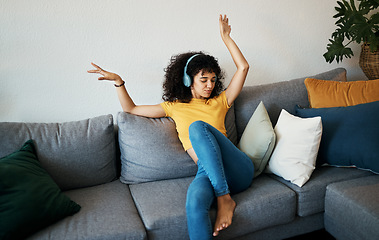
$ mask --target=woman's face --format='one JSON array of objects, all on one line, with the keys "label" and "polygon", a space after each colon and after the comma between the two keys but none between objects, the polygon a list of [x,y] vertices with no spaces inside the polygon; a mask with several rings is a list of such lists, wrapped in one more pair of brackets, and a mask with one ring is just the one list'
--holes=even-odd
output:
[{"label": "woman's face", "polygon": [[210,97],[213,90],[215,86],[216,77],[215,73],[212,73],[201,71],[199,73],[194,76],[192,85],[191,86],[192,97],[194,98],[201,99],[205,99]]}]

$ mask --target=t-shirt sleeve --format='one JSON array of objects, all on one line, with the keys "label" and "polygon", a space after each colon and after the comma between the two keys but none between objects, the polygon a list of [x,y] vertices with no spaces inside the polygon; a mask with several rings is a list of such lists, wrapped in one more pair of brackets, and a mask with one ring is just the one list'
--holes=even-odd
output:
[{"label": "t-shirt sleeve", "polygon": [[171,115],[171,109],[172,103],[165,101],[167,102],[164,102],[160,103],[160,104],[164,110],[166,115],[165,117],[170,117]]},{"label": "t-shirt sleeve", "polygon": [[231,108],[231,106],[229,106],[226,95],[226,93],[224,90],[219,96],[221,97],[223,104],[227,109]]}]

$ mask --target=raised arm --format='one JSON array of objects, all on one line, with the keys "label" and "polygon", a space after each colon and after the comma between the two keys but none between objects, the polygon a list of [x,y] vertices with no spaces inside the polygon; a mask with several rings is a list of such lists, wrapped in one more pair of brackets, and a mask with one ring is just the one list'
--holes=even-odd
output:
[{"label": "raised arm", "polygon": [[104,70],[96,64],[91,63],[96,69],[86,71],[89,73],[95,73],[103,75],[97,79],[102,80],[114,81],[120,103],[124,112],[127,112],[132,114],[147,117],[157,118],[166,116],[164,110],[160,104],[154,105],[135,105],[133,101],[129,95],[124,85],[125,83],[120,76],[114,73]]},{"label": "raised arm", "polygon": [[225,14],[224,16],[220,15],[219,19],[220,31],[221,37],[226,46],[230,53],[235,64],[237,69],[229,85],[226,90],[226,95],[229,105],[231,105],[237,97],[241,91],[245,82],[247,74],[249,69],[249,65],[239,48],[232,38],[230,37],[231,27],[229,23],[228,19]]}]

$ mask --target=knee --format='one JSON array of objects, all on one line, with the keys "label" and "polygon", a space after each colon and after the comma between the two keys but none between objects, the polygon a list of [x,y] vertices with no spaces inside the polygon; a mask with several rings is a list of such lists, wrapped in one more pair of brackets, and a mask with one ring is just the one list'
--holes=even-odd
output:
[{"label": "knee", "polygon": [[200,181],[197,179],[195,179],[188,189],[187,193],[186,204],[186,209],[187,213],[205,213],[209,211],[210,206],[213,201],[214,197],[213,189],[208,181]]},{"label": "knee", "polygon": [[204,127],[205,122],[201,121],[194,121],[189,127],[189,134],[191,141],[195,139],[200,137],[202,134]]},{"label": "knee", "polygon": [[187,212],[196,212],[201,209],[203,208],[203,204],[204,198],[202,193],[196,189],[189,189],[188,193],[187,191],[186,208]]},{"label": "knee", "polygon": [[199,210],[201,210],[201,203],[199,197],[190,195],[187,195],[186,204],[186,210],[187,214],[192,214],[199,213]]}]

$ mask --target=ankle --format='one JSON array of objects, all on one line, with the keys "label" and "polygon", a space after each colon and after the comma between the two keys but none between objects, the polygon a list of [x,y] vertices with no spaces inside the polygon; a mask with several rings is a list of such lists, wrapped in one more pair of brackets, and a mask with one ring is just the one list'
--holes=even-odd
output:
[{"label": "ankle", "polygon": [[224,195],[217,197],[217,200],[218,204],[221,204],[234,202],[235,201],[231,198],[230,194],[225,194],[227,195]]}]

